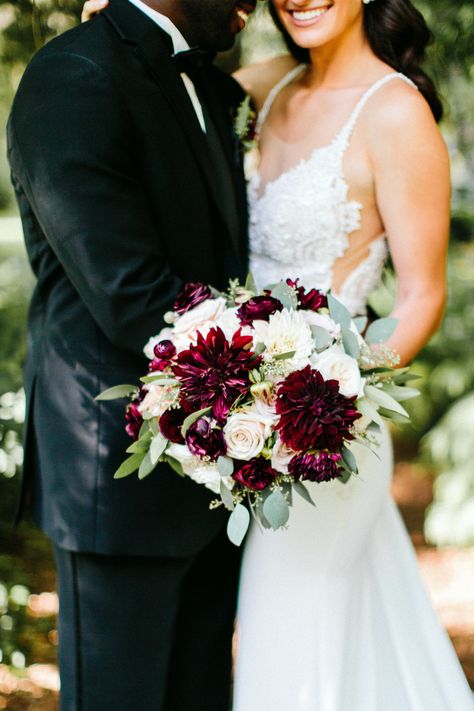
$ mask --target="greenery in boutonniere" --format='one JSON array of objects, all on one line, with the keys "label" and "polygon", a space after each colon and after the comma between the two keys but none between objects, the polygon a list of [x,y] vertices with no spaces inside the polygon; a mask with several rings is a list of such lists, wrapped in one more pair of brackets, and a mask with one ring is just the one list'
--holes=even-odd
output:
[{"label": "greenery in boutonniere", "polygon": [[251,97],[247,95],[238,108],[235,116],[234,127],[235,132],[242,146],[244,153],[244,168],[246,179],[249,181],[258,168],[260,157],[258,144],[257,121],[258,116],[252,105]]}]

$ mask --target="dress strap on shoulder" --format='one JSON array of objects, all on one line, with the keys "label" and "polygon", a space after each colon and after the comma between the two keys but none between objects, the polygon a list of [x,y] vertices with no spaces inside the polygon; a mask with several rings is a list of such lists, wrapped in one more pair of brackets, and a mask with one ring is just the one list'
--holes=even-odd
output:
[{"label": "dress strap on shoulder", "polygon": [[347,148],[348,143],[356,124],[358,118],[367,101],[378,91],[389,82],[395,79],[400,79],[414,88],[417,89],[416,85],[413,81],[403,74],[398,72],[394,72],[383,77],[370,86],[368,90],[364,93],[357,103],[348,121],[340,133],[339,136],[343,143],[345,148]]},{"label": "dress strap on shoulder", "polygon": [[259,134],[263,125],[266,120],[274,102],[281,91],[287,86],[306,68],[306,64],[299,64],[294,67],[281,78],[273,87],[268,94],[265,100],[261,110],[259,113],[256,126],[257,135]]}]

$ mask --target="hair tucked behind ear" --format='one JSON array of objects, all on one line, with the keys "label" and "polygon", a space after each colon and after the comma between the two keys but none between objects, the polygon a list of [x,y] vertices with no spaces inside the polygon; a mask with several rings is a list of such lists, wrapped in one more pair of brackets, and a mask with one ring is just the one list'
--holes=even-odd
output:
[{"label": "hair tucked behind ear", "polygon": [[[422,67],[427,47],[433,38],[422,14],[414,6],[410,0],[376,0],[364,6],[364,28],[369,43],[375,55],[396,70],[403,73],[413,81],[427,101],[437,122],[443,117],[443,107],[435,86]],[[275,23],[283,35],[290,53],[300,62],[309,62],[309,51],[296,45],[281,24],[274,8],[273,4],[270,0],[270,12]]]}]

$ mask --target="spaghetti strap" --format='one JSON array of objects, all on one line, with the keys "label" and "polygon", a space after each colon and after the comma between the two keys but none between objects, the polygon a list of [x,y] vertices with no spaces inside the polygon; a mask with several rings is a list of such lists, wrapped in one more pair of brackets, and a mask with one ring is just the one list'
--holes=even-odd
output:
[{"label": "spaghetti strap", "polygon": [[272,87],[265,100],[257,119],[256,130],[257,135],[259,135],[262,127],[268,116],[274,102],[281,91],[287,86],[306,68],[306,64],[299,64],[288,72]]},{"label": "spaghetti strap", "polygon": [[416,89],[418,89],[415,83],[403,74],[398,72],[393,72],[380,79],[370,86],[357,103],[347,122],[334,141],[341,141],[341,147],[343,151],[347,149],[352,134],[359,116],[367,101],[379,90],[388,83],[394,79],[399,79]]}]

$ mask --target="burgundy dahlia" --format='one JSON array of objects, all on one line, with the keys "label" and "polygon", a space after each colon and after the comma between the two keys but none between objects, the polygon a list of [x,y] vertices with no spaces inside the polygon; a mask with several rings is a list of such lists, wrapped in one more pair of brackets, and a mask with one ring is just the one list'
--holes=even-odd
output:
[{"label": "burgundy dahlia", "polygon": [[254,320],[259,320],[268,321],[271,315],[275,313],[283,310],[283,304],[277,299],[267,294],[254,297],[242,304],[237,312],[241,324],[245,326],[248,325],[252,325]]},{"label": "burgundy dahlia", "polygon": [[233,335],[231,343],[227,340],[222,330],[218,327],[210,329],[205,339],[200,332],[197,336],[197,343],[186,350],[179,353],[176,364],[172,366],[173,373],[180,382],[180,404],[187,413],[211,406],[213,417],[220,423],[224,421],[228,415],[230,408],[239,396],[250,388],[249,371],[260,365],[260,358],[250,351],[252,340],[252,336],[242,336],[240,330]]},{"label": "burgundy dahlia", "polygon": [[140,399],[136,398],[127,407],[125,418],[127,423],[125,429],[128,435],[135,441],[138,439],[140,430],[143,424],[143,418],[139,410]]},{"label": "burgundy dahlia", "polygon": [[277,392],[276,411],[280,418],[277,426],[282,442],[295,451],[306,451],[312,449],[327,449],[333,452],[339,450],[345,440],[355,439],[350,432],[353,422],[362,416],[355,407],[356,397],[346,397],[340,394],[338,382],[334,380],[325,381],[320,372],[308,366],[305,369],[293,372],[279,385]]},{"label": "burgundy dahlia", "polygon": [[214,298],[210,288],[206,285],[198,282],[187,282],[178,295],[173,306],[174,311],[181,315],[208,299]]},{"label": "burgundy dahlia", "polygon": [[256,457],[245,463],[233,474],[233,479],[242,485],[254,491],[261,491],[267,488],[274,480],[278,473],[264,457]]},{"label": "burgundy dahlia", "polygon": [[180,444],[184,444],[185,441],[181,431],[182,426],[186,417],[186,413],[180,408],[173,408],[165,411],[161,416],[159,420],[159,427],[161,432],[165,438],[174,443]]},{"label": "burgundy dahlia", "polygon": [[213,427],[208,418],[202,417],[190,426],[186,434],[186,443],[191,453],[199,457],[209,456],[212,461],[216,461],[219,456],[224,456],[227,451],[227,447],[222,429]]},{"label": "burgundy dahlia", "polygon": [[298,279],[295,280],[287,279],[287,284],[297,290],[299,304],[301,309],[316,311],[322,308],[326,308],[328,305],[327,296],[322,292],[314,288],[307,292],[302,286],[298,286]]},{"label": "burgundy dahlia", "polygon": [[320,482],[329,481],[341,476],[342,470],[339,465],[342,457],[339,453],[320,452],[313,454],[309,453],[297,455],[290,460],[288,467],[290,475],[297,479],[307,480],[315,482]]}]

